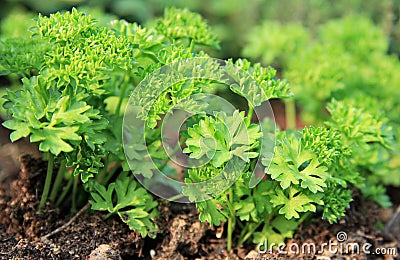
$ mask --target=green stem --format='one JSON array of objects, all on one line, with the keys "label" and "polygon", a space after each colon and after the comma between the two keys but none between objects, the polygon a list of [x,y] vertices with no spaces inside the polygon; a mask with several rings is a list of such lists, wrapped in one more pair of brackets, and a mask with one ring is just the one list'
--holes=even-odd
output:
[{"label": "green stem", "polygon": [[156,63],[159,63],[160,62],[158,58],[154,53],[150,52],[143,51],[140,53],[143,57],[144,56],[149,58]]},{"label": "green stem", "polygon": [[77,176],[73,176],[73,181],[72,194],[71,211],[73,213],[77,211],[76,203],[77,201],[77,192],[79,177],[79,175],[75,175]]},{"label": "green stem", "polygon": [[247,232],[249,228],[249,224],[248,224],[246,225],[245,225],[244,229],[243,227],[241,232],[242,233],[240,233],[238,241],[237,246],[238,247],[242,244],[243,238]]},{"label": "green stem", "polygon": [[237,221],[236,224],[238,227],[238,228],[242,229],[241,230],[245,228],[245,227],[241,221]]},{"label": "green stem", "polygon": [[127,75],[125,75],[124,80],[123,80],[120,92],[120,96],[118,104],[116,110],[116,114],[119,115],[121,114],[121,108],[123,100],[125,96],[125,94],[129,80],[129,76]]},{"label": "green stem", "polygon": [[55,205],[57,206],[55,207],[59,207],[64,200],[65,197],[69,191],[73,183],[73,179],[75,178],[71,177],[68,182],[66,187],[64,188]]},{"label": "green stem", "polygon": [[250,236],[254,234],[255,230],[262,224],[264,223],[262,222],[260,222],[256,224],[253,228],[249,229],[249,231],[243,236],[241,236],[238,242],[237,246],[240,247]]},{"label": "green stem", "polygon": [[50,189],[52,179],[54,164],[54,156],[50,153],[48,153],[48,163],[47,172],[46,176],[45,183],[42,194],[39,206],[39,210],[43,208],[44,207],[47,200]]},{"label": "green stem", "polygon": [[[109,154],[105,157],[105,159],[104,166],[97,176],[96,178],[99,183],[102,184],[107,184],[107,183],[111,178],[114,174],[116,170],[120,167],[120,164],[118,160],[116,159],[114,162],[114,157]],[[115,165],[109,171],[110,165],[113,163],[115,163]]]},{"label": "green stem", "polygon": [[96,177],[97,181],[101,184],[102,184],[102,180],[105,178],[109,165],[109,154],[107,155],[106,156],[104,160],[104,165],[103,167]]},{"label": "green stem", "polygon": [[169,163],[171,159],[169,155],[168,157],[165,161],[159,168],[160,171],[162,172],[168,164]]},{"label": "green stem", "polygon": [[228,219],[227,241],[227,248],[228,252],[231,252],[232,250],[232,239],[235,223],[235,216],[234,211],[232,206],[233,200],[232,194],[232,190],[230,190],[228,194],[228,203],[227,203],[230,213]]},{"label": "green stem", "polygon": [[289,98],[291,99],[285,99],[285,105],[286,123],[286,129],[296,129],[296,109],[295,102],[293,98]]},{"label": "green stem", "polygon": [[229,217],[228,220],[227,242],[227,248],[228,252],[231,252],[232,248],[232,242],[233,228],[234,224],[231,217]]},{"label": "green stem", "polygon": [[189,52],[192,53],[194,52],[195,43],[194,42],[191,38],[190,41],[190,43],[188,49]]},{"label": "green stem", "polygon": [[53,186],[52,189],[50,196],[50,200],[54,202],[58,193],[59,189],[60,186],[64,176],[65,170],[66,161],[67,160],[63,159],[60,164],[59,169],[57,173],[57,175]]},{"label": "green stem", "polygon": [[102,184],[107,184],[112,177],[119,168],[120,167],[120,163],[116,162],[115,163],[115,164],[112,169],[108,172],[106,170],[106,174],[101,181]]},{"label": "green stem", "polygon": [[115,213],[116,212],[110,212],[102,218],[104,219],[102,220],[106,220],[107,219]]},{"label": "green stem", "polygon": [[253,115],[254,109],[250,104],[248,104],[249,108],[246,120],[246,124],[248,127],[251,123]]},{"label": "green stem", "polygon": [[171,159],[179,150],[179,149],[182,145],[183,141],[182,141],[176,145],[168,157],[165,161],[159,168],[160,171],[163,171],[168,164],[171,160]]},{"label": "green stem", "polygon": [[309,212],[305,212],[307,213],[303,214],[297,222],[298,224],[299,225],[311,215],[311,213]]},{"label": "green stem", "polygon": [[178,199],[186,197],[186,195],[182,194],[178,194],[169,198],[166,198],[170,201],[173,201]]}]

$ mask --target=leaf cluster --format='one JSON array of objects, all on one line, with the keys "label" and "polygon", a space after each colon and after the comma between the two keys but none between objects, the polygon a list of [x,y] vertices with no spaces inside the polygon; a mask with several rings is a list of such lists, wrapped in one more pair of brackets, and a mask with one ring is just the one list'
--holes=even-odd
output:
[{"label": "leaf cluster", "polygon": [[[364,191],[368,189],[359,178],[366,178],[370,186],[379,186],[380,191],[384,190],[381,185],[399,185],[399,164],[400,152],[398,110],[400,95],[399,89],[400,79],[397,72],[400,68],[400,63],[397,57],[388,55],[389,42],[382,26],[374,24],[372,20],[364,16],[352,14],[328,21],[314,28],[304,26],[294,23],[278,24],[267,21],[262,25],[256,27],[249,34],[249,42],[245,49],[245,54],[254,59],[261,60],[264,64],[277,63],[281,65],[283,76],[290,80],[296,102],[301,108],[301,118],[307,123],[321,125],[328,121],[327,126],[336,132],[329,130],[334,136],[322,136],[314,130],[308,134],[317,135],[326,140],[335,139],[338,134],[344,147],[348,147],[347,151],[338,150],[338,154],[351,152],[350,161],[344,162],[335,155],[327,159],[336,161],[333,165],[340,168],[345,164],[357,165],[351,169],[346,168],[342,177],[351,176],[347,179],[353,183],[360,183]],[[383,192],[375,200],[384,205],[388,205],[388,201]],[[321,148],[315,147],[319,142],[311,138],[312,142],[304,145],[321,152]],[[293,48],[291,53],[284,49],[294,43],[298,43],[298,48]],[[294,28],[301,34],[287,34]],[[286,39],[280,46],[274,44],[282,39]],[[366,191],[365,194],[375,194]],[[316,37],[310,38],[311,33]],[[350,26],[356,24],[360,26]]]},{"label": "leaf cluster", "polygon": [[[208,57],[205,46],[218,49],[218,40],[202,17],[185,9],[168,8],[162,17],[148,23],[146,27],[124,21],[113,21],[105,26],[90,16],[76,10],[39,17],[30,37],[2,40],[0,47],[2,52],[1,65],[4,74],[17,76],[21,83],[18,90],[8,90],[4,106],[11,118],[3,125],[12,130],[11,141],[27,138],[45,152],[49,163],[42,199],[45,203],[51,185],[51,201],[56,202],[58,191],[62,190],[61,198],[72,189],[72,208],[76,208],[77,191],[81,191],[92,204],[92,209],[109,212],[105,218],[114,214],[142,235],[154,237],[157,230],[157,203],[128,171],[130,166],[134,174],[141,174],[147,182],[156,168],[166,174],[176,175],[164,150],[160,121],[175,109],[184,108],[197,115],[187,119],[179,137],[183,152],[201,165],[185,170],[184,175],[185,186],[181,193],[196,204],[201,221],[217,226],[228,223],[227,237],[228,249],[232,248],[232,235],[236,227],[241,228],[237,246],[249,241],[279,243],[292,236],[299,225],[310,218],[318,216],[334,224],[342,217],[352,200],[351,187],[355,186],[367,197],[387,206],[389,202],[377,176],[388,176],[390,162],[392,158],[393,130],[387,123],[395,117],[391,113],[388,120],[372,109],[365,109],[352,102],[332,100],[327,107],[330,117],[323,126],[305,128],[296,132],[276,130],[268,119],[254,124],[253,110],[269,99],[291,97],[292,93],[286,80],[278,79],[276,69],[242,59],[219,62]],[[347,95],[351,86],[356,86],[357,93],[373,93],[378,90],[374,86],[363,91],[363,85],[387,84],[386,74],[376,69],[371,70],[384,80],[370,80],[365,77],[372,71],[360,65],[355,71],[362,73],[360,79],[349,69],[354,61],[380,60],[393,70],[397,68],[396,62],[378,55],[371,57],[365,54],[373,49],[384,50],[383,41],[371,42],[357,52],[346,43],[365,37],[381,37],[377,30],[356,34],[339,29],[350,22],[346,20],[339,23],[329,23],[320,32],[322,40],[305,51],[297,61],[280,52],[303,52],[302,48],[294,46],[291,41],[302,43],[310,41],[308,33],[293,26],[283,32],[297,31],[294,35],[283,37],[276,53],[272,52],[262,58],[266,62],[277,59],[289,67],[288,74],[294,77],[294,92],[299,93],[299,85],[315,94],[312,99],[309,94],[296,96],[300,103],[305,102],[305,111],[316,111],[333,96],[343,97]],[[123,136],[134,140],[124,153],[122,135],[123,115],[133,89],[137,95],[132,102],[142,108],[137,119],[145,120],[144,143],[134,143],[141,138],[137,136]],[[212,104],[207,103],[206,94],[218,92],[224,83],[230,91],[247,99],[248,112],[236,110],[206,114]],[[281,25],[274,24],[269,40],[278,38]],[[54,161],[61,165],[56,177],[52,178]],[[363,30],[367,31],[371,24],[361,20]],[[385,109],[391,108],[397,101],[393,98]],[[338,66],[332,68],[332,57],[336,57]],[[195,66],[184,62],[194,57]],[[319,63],[311,69],[303,64]],[[257,57],[257,48],[253,53],[248,50],[250,56]],[[259,29],[265,34],[266,25]],[[33,46],[38,47],[31,51],[26,51]],[[66,170],[71,167],[72,175]]]},{"label": "leaf cluster", "polygon": [[[72,8],[72,12],[60,12],[46,16],[39,15],[32,29],[32,35],[11,39],[4,38],[0,45],[2,53],[1,62],[3,73],[9,75],[13,74],[22,79],[17,91],[9,90],[5,97],[6,101],[4,106],[11,119],[3,124],[12,131],[11,138],[12,142],[25,137],[34,143],[38,143],[39,150],[46,153],[49,163],[47,179],[42,198],[43,204],[46,200],[51,186],[54,201],[58,192],[64,182],[68,182],[62,193],[67,194],[69,189],[73,186],[72,208],[76,207],[75,199],[78,191],[86,191],[97,200],[92,200],[94,209],[100,209],[99,203],[108,203],[106,209],[111,214],[117,214],[132,228],[144,235],[155,232],[157,227],[155,220],[157,215],[156,204],[150,195],[128,174],[120,172],[128,171],[128,167],[122,146],[122,116],[130,94],[140,81],[153,71],[175,60],[193,57],[195,44],[217,46],[217,40],[200,16],[185,10],[175,9],[167,10],[164,17],[156,20],[153,26],[147,28],[121,20],[112,22],[105,26],[100,24],[91,16]],[[183,99],[192,93],[184,84],[173,87],[172,98]],[[162,148],[157,137],[148,141],[152,151],[164,158],[158,151]],[[53,162],[58,162],[66,167],[59,171],[53,183],[51,179]],[[168,108],[160,97],[159,109],[153,109],[154,119]],[[68,178],[67,167],[72,167],[74,178]],[[116,183],[105,186],[109,181],[116,178]],[[138,157],[138,167],[143,165]],[[70,185],[68,179],[72,180],[76,184]],[[177,26],[171,29],[171,22]],[[110,194],[117,192],[116,198]],[[98,200],[101,196],[105,201]]]},{"label": "leaf cluster", "polygon": [[[386,126],[386,119],[373,116],[362,110],[342,102],[334,101],[327,106],[332,116],[323,127],[307,127],[294,133],[279,131],[273,158],[268,151],[263,152],[260,146],[267,136],[262,137],[257,143],[259,147],[255,149],[256,157],[251,157],[250,161],[244,160],[247,164],[236,172],[231,169],[224,169],[212,160],[220,155],[209,151],[218,150],[218,140],[224,140],[221,136],[221,132],[215,132],[218,123],[209,119],[187,129],[189,136],[186,140],[187,147],[184,151],[194,158],[208,157],[209,162],[201,167],[189,170],[186,181],[188,185],[184,192],[191,201],[195,201],[200,214],[200,220],[215,225],[220,225],[227,221],[228,225],[240,226],[242,231],[238,240],[239,245],[250,239],[255,243],[261,243],[266,239],[270,242],[279,243],[292,236],[296,228],[304,221],[312,216],[318,216],[334,224],[344,215],[352,200],[352,186],[360,189],[366,197],[374,200],[386,207],[390,204],[382,186],[371,187],[371,180],[366,173],[372,170],[371,160],[361,159],[369,164],[360,164],[360,156],[368,153],[376,145],[380,147],[380,153],[387,152],[392,138],[391,129]],[[214,181],[203,189],[197,189],[203,181],[217,180],[216,176],[223,175],[231,171],[231,178],[238,179],[223,192],[206,201],[198,201],[201,194],[212,194],[211,190],[218,190],[219,186],[227,183]],[[266,177],[255,187],[248,186],[253,170],[259,170],[255,167],[258,157],[264,166]],[[381,158],[380,165],[388,158]],[[229,176],[224,179],[229,182]],[[353,120],[358,122],[348,123]]]},{"label": "leaf cluster", "polygon": [[231,117],[224,112],[219,112],[213,117],[206,117],[197,124],[188,129],[188,137],[186,141],[187,148],[182,151],[189,154],[191,158],[200,159],[206,157],[215,168],[220,167],[234,156],[238,157],[247,163],[253,158],[258,156],[257,152],[252,152],[251,150],[258,145],[257,139],[259,139],[262,135],[258,126],[254,124],[247,126],[244,120],[244,112],[240,113],[236,110]]},{"label": "leaf cluster", "polygon": [[117,213],[121,217],[122,221],[128,224],[132,228],[139,232],[143,237],[148,236],[155,237],[157,230],[157,226],[154,222],[154,218],[158,215],[156,208],[158,204],[146,190],[138,184],[134,177],[125,173],[120,175],[119,175],[115,182],[109,184],[107,188],[106,188],[98,183],[94,183],[93,187],[93,192],[91,192],[92,200],[89,201],[92,205],[92,209],[102,211],[107,211],[111,214]]}]

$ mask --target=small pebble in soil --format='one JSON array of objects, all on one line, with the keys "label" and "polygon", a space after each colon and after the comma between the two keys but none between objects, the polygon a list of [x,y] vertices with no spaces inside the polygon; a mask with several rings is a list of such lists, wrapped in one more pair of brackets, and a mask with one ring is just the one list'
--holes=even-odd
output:
[{"label": "small pebble in soil", "polygon": [[105,244],[101,244],[103,245],[99,245],[96,249],[92,251],[89,257],[89,260],[118,260],[122,259],[119,254],[115,250],[110,247],[112,246]]},{"label": "small pebble in soil", "polygon": [[257,259],[259,257],[259,253],[258,253],[254,250],[250,251],[246,256],[245,259]]},{"label": "small pebble in soil", "polygon": [[387,223],[393,218],[394,212],[393,208],[382,208],[381,210],[380,208],[379,214],[379,218],[383,223]]},{"label": "small pebble in soil", "polygon": [[156,252],[153,248],[152,250],[151,248],[150,253],[151,258],[154,258],[156,256]]}]

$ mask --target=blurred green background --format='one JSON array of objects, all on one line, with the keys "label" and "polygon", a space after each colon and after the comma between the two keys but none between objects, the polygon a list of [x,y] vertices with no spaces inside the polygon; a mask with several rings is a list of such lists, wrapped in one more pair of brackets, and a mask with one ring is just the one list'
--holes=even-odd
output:
[{"label": "blurred green background", "polygon": [[314,34],[319,25],[333,19],[353,14],[361,15],[367,17],[382,29],[391,42],[390,51],[400,53],[399,0],[353,0],[349,1],[341,0],[214,0],[91,0],[55,0],[51,1],[45,0],[9,0],[3,2],[0,13],[2,18],[6,17],[17,8],[43,14],[47,14],[61,10],[70,10],[72,6],[83,6],[98,13],[102,11],[131,22],[143,23],[152,18],[161,15],[165,7],[172,6],[186,8],[202,14],[214,28],[219,36],[222,43],[221,51],[216,55],[221,58],[231,57],[235,58],[241,56],[241,50],[246,44],[249,30],[267,20],[272,20],[284,25],[290,23],[298,23],[308,28]]}]

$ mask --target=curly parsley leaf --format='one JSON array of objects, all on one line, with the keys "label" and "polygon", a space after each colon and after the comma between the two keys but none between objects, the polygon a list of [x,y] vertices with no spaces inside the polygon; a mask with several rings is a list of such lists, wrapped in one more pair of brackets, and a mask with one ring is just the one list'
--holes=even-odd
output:
[{"label": "curly parsley leaf", "polygon": [[324,205],[323,214],[322,218],[327,220],[331,223],[336,223],[341,217],[345,215],[346,209],[350,207],[350,202],[353,200],[351,194],[352,194],[351,190],[347,190],[336,187],[333,187],[324,192],[324,199],[323,197]]},{"label": "curly parsley leaf", "polygon": [[325,123],[330,127],[339,131],[343,136],[348,144],[353,144],[362,145],[362,143],[376,143],[381,145],[387,149],[391,149],[391,145],[393,141],[393,130],[387,123],[387,119],[380,115],[375,115],[362,108],[356,107],[348,102],[341,101],[337,101],[333,99],[327,106],[328,111],[331,113],[331,119]]},{"label": "curly parsley leaf", "polygon": [[206,45],[216,48],[219,48],[219,43],[216,35],[212,32],[210,28],[200,15],[195,13],[191,12],[187,9],[167,8],[164,13],[164,17],[157,20],[155,28],[160,34],[164,35],[169,38],[176,39],[176,40],[187,39],[192,41],[197,44]]},{"label": "curly parsley leaf", "polygon": [[231,58],[227,62],[227,71],[229,71],[231,76],[235,79],[236,83],[231,85],[230,87],[232,91],[246,98],[253,107],[259,106],[265,101],[274,98],[285,98],[293,96],[288,84],[287,81],[276,78],[276,70],[271,67],[264,68],[260,63],[252,64],[247,59],[239,59],[234,62]]}]

